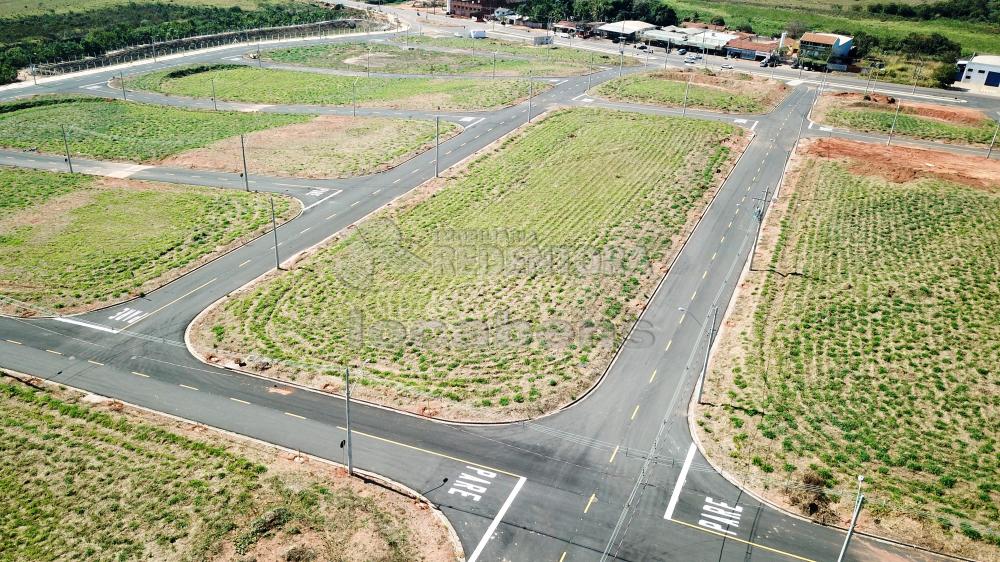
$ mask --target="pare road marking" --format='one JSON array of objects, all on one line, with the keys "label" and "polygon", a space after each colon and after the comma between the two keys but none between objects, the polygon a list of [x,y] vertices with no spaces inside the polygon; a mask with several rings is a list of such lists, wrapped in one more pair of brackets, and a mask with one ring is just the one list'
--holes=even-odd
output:
[{"label": "pare road marking", "polygon": [[468,498],[475,502],[479,502],[487,491],[497,476],[496,472],[491,471],[467,465],[466,468],[471,472],[462,472],[447,493],[452,495],[457,494],[464,498]]},{"label": "pare road marking", "polygon": [[717,501],[710,497],[706,497],[698,524],[703,527],[735,537],[737,533],[729,528],[738,528],[743,510],[743,506],[730,506],[724,502]]}]

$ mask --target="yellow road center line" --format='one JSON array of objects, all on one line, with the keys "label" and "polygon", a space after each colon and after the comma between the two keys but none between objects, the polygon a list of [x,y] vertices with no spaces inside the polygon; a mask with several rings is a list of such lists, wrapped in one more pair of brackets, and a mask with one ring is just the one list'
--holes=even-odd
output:
[{"label": "yellow road center line", "polygon": [[[737,208],[734,214],[735,215],[739,213],[740,209],[741,208]],[[745,200],[745,195],[744,198]]]},{"label": "yellow road center line", "polygon": [[717,254],[717,252],[713,253],[713,254],[711,258],[711,260],[714,260],[716,258]]},{"label": "yellow road center line", "polygon": [[360,202],[361,201],[357,201],[353,203],[349,206],[353,207],[359,204]]},{"label": "yellow road center line", "polygon": [[669,521],[679,524],[730,540],[749,545],[805,562],[816,562],[815,560],[807,558],[791,553],[770,547],[757,543],[729,536],[725,534],[704,528],[687,522],[674,519],[669,519]]},{"label": "yellow road center line", "polygon": [[104,364],[93,360],[88,360],[88,364],[89,363],[99,366],[104,366]]},{"label": "yellow road center line", "polygon": [[657,374],[657,370],[654,369],[650,377],[649,382],[650,383],[652,383],[655,378],[656,374]]},{"label": "yellow road center line", "polygon": [[725,236],[723,236],[720,241],[720,244],[724,242],[725,240]]},{"label": "yellow road center line", "polygon": [[[352,434],[360,435],[420,452],[466,464],[476,466],[507,475],[516,478],[521,478],[520,475],[507,471],[479,463],[474,462],[419,447],[356,430],[352,430]],[[345,426],[337,426],[341,431],[346,431]]]},{"label": "yellow road center line", "polygon": [[196,391],[198,391],[198,388],[191,386],[183,384],[179,384],[180,387]]},{"label": "yellow road center line", "polygon": [[733,222],[731,221],[730,221],[727,227],[727,229],[732,227]]},{"label": "yellow road center line", "polygon": [[303,234],[312,228],[310,227],[308,227],[299,232],[301,233],[299,234]]},{"label": "yellow road center line", "polygon": [[608,462],[613,463],[616,456],[619,450],[619,446],[616,446]]},{"label": "yellow road center line", "polygon": [[133,371],[131,373],[137,376],[143,377],[145,378],[149,378],[149,375],[144,374],[144,373]]},{"label": "yellow road center line", "polygon": [[8,339],[5,340],[8,342],[17,345],[22,345],[22,343],[14,340]]},{"label": "yellow road center line", "polygon": [[669,350],[672,344],[672,340],[670,340],[666,346],[664,350],[665,352]]},{"label": "yellow road center line", "polygon": [[136,321],[132,326],[146,319],[181,300],[187,297],[201,289],[217,281],[217,277],[207,282],[177,298],[158,308]]},{"label": "yellow road center line", "polygon": [[243,267],[252,261],[252,260],[249,259],[239,264],[238,268],[242,268]]},{"label": "yellow road center line", "polygon": [[592,494],[589,499],[586,505],[584,510],[584,514],[587,514],[591,506],[594,502],[596,499],[596,494]]},{"label": "yellow road center line", "polygon": [[636,416],[640,406],[637,404],[631,415],[630,420],[634,420]]},{"label": "yellow road center line", "polygon": [[54,354],[59,355],[63,355],[62,353],[57,351],[47,349],[44,351]]},{"label": "yellow road center line", "polygon": [[702,279],[705,279],[707,276],[708,272],[706,269],[703,273]]},{"label": "yellow road center line", "polygon": [[560,557],[559,560],[559,562],[564,562],[565,558],[566,558],[567,552],[564,551]]},{"label": "yellow road center line", "polygon": [[329,220],[335,217],[336,215],[336,213],[334,213],[330,215],[324,220]]},{"label": "yellow road center line", "polygon": [[680,318],[679,322],[677,323],[679,324],[683,323],[684,320],[686,316],[686,313],[684,313]]},{"label": "yellow road center line", "polygon": [[288,412],[285,412],[286,415],[297,418],[302,419],[307,419],[303,416]]},{"label": "yellow road center line", "polygon": [[248,405],[251,403],[246,401],[231,397],[230,400],[235,402],[247,405]]},{"label": "yellow road center line", "polygon": [[691,299],[692,302],[695,298],[697,294],[697,290],[692,294]]}]

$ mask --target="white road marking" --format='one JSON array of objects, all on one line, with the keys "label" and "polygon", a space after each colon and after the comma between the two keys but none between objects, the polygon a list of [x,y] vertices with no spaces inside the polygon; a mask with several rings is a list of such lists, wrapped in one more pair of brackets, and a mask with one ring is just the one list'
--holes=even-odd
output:
[{"label": "white road marking", "polygon": [[738,124],[745,124],[749,121],[747,119],[743,118],[736,118],[738,119],[734,119],[734,122]]},{"label": "white road marking", "polygon": [[246,405],[248,405],[251,403],[246,401],[231,397],[230,400],[236,402]]},{"label": "white road marking", "polygon": [[475,120],[475,118],[473,117],[463,117],[458,120],[461,122],[470,122]]},{"label": "white road marking", "polygon": [[373,195],[380,193],[383,190],[380,188],[372,192]]},{"label": "white road marking", "polygon": [[249,259],[239,264],[238,268],[242,268],[243,267],[252,261],[252,260]]},{"label": "white road marking", "polygon": [[754,122],[750,129],[751,131],[755,131],[756,128],[759,123],[759,121],[754,121]]},{"label": "white road marking", "polygon": [[198,391],[198,388],[191,386],[183,384],[179,384],[180,387],[196,391]]},{"label": "white road marking", "polygon": [[285,415],[301,419],[308,419],[303,416],[299,415],[289,412],[285,412]]},{"label": "white road marking", "polygon": [[137,376],[139,376],[145,378],[150,378],[149,375],[144,374],[144,373],[133,371],[131,373]]},{"label": "white road marking", "polygon": [[[316,188],[306,193],[306,195],[310,197],[318,197],[324,195],[328,190],[325,188]],[[288,186],[287,184],[277,184],[282,185]],[[297,186],[291,186],[294,187],[299,187]]]},{"label": "white road marking", "polygon": [[676,508],[680,495],[680,493],[685,481],[696,451],[696,447],[693,442],[690,446],[680,473],[671,496],[666,510],[664,514],[664,519],[671,519]]},{"label": "white road marking", "polygon": [[104,366],[104,364],[93,360],[88,360],[88,364],[89,363],[99,366]]},{"label": "white road marking", "polygon": [[44,350],[49,353],[59,355],[64,355],[60,352],[48,349]]},{"label": "white road marking", "polygon": [[14,340],[8,339],[5,340],[8,342],[17,345],[22,345],[22,343]]},{"label": "white road marking", "polygon": [[353,203],[349,206],[352,207],[353,207],[359,204],[360,202],[361,201],[357,201]]},{"label": "white road marking", "polygon": [[584,103],[590,103],[594,102],[594,99],[590,98],[585,98],[581,100]]},{"label": "white road marking", "polygon": [[312,208],[318,205],[339,194],[343,191],[341,190],[337,190],[329,195],[303,208],[303,212],[307,211]]},{"label": "white road marking", "polygon": [[523,486],[526,481],[526,477],[520,477],[518,481],[491,523],[467,562],[476,562],[495,531],[500,522],[505,515],[513,501]]},{"label": "white road marking", "polygon": [[115,170],[107,174],[108,177],[120,179],[128,178],[141,171],[151,168],[153,166],[135,165],[128,165]]},{"label": "white road marking", "polygon": [[71,318],[66,318],[61,317],[53,319],[60,322],[61,322],[90,328],[96,330],[114,334],[120,333],[116,330],[109,327],[84,321],[78,320]]}]

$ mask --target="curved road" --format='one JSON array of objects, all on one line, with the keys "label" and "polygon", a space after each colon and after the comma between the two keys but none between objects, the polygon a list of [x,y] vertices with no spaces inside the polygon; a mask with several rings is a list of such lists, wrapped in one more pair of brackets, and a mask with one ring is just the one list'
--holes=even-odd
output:
[{"label": "curved road", "polygon": [[[753,130],[756,136],[703,216],[601,384],[575,406],[531,422],[491,426],[447,424],[359,403],[353,409],[355,465],[418,489],[442,509],[457,530],[469,560],[561,561],[580,560],[835,560],[844,537],[841,531],[805,522],[760,504],[712,470],[693,445],[685,414],[706,355],[706,327],[713,306],[725,311],[756,234],[755,202],[774,192],[797,134],[841,134],[836,131],[814,131],[806,118],[816,91],[802,81],[772,114],[736,117],[688,110],[688,116],[733,121]],[[270,233],[141,298],[103,310],[69,318],[34,320],[0,318],[0,367],[12,369],[336,461],[343,461],[344,402],[338,397],[207,365],[190,356],[184,344],[184,328],[208,305],[274,268],[274,238]],[[385,173],[342,180],[306,180],[250,176],[252,189],[289,194],[302,200],[306,211],[278,228],[279,251],[284,257],[313,246],[434,176],[433,149]],[[458,112],[443,115],[466,129],[440,146],[441,168],[454,164],[526,122],[527,103],[490,112]],[[77,171],[239,189],[243,180],[234,174],[74,159]],[[550,90],[532,99],[533,113],[554,104],[617,107],[675,115],[681,111],[614,104],[586,96],[587,85],[617,76],[618,69],[606,69],[592,77],[556,78]],[[52,92],[117,96],[106,84],[117,69],[48,80],[37,86],[0,90],[0,99]],[[847,557],[853,560],[936,559],[931,555],[858,536]],[[180,63],[231,60],[247,50],[243,45],[133,66],[126,73],[146,72]],[[66,163],[58,156],[0,150],[0,164],[63,170]],[[134,92],[129,99],[205,109],[212,102]],[[275,105],[265,111],[348,113],[351,109]],[[365,109],[358,114],[428,117],[429,113]],[[971,105],[990,105],[988,100],[970,97]],[[220,108],[240,109],[240,104],[220,103]]]}]

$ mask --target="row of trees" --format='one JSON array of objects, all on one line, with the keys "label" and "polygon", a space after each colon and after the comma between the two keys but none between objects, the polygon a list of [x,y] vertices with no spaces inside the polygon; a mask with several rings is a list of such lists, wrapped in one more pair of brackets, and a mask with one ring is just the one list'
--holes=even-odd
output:
[{"label": "row of trees", "polygon": [[133,45],[147,44],[158,41],[244,29],[302,24],[361,15],[358,11],[346,9],[341,5],[326,5],[287,2],[282,4],[265,4],[256,9],[246,10],[237,6],[229,8],[167,4],[163,3],[125,4],[80,12],[49,14],[0,19],[0,84],[15,81],[17,69],[45,61],[75,60],[89,56],[96,56]]},{"label": "row of trees", "polygon": [[639,20],[660,26],[675,25],[678,21],[677,14],[671,7],[656,0],[529,0],[518,6],[517,11],[531,20],[538,22],[557,21],[563,19],[573,19],[579,21],[602,21]]},{"label": "row of trees", "polygon": [[877,3],[870,4],[865,8],[869,13],[916,20],[929,20],[939,18],[947,18],[961,21],[989,23],[1000,25],[1000,1],[994,0],[946,0],[925,4],[911,4],[895,2]]},{"label": "row of trees", "polygon": [[855,51],[855,55],[860,58],[880,53],[901,53],[922,58],[951,62],[957,60],[961,53],[961,45],[939,33],[926,34],[912,33],[902,38],[880,37],[861,31],[853,32]]}]

